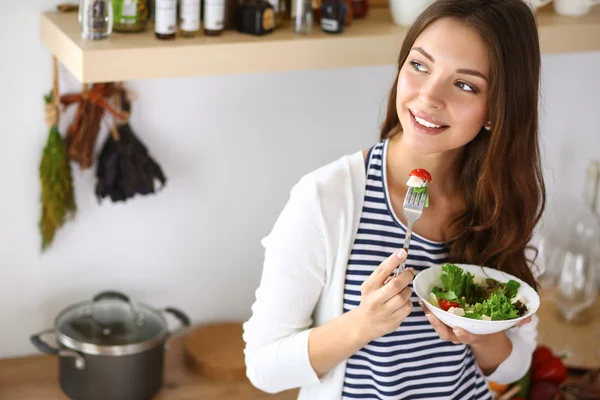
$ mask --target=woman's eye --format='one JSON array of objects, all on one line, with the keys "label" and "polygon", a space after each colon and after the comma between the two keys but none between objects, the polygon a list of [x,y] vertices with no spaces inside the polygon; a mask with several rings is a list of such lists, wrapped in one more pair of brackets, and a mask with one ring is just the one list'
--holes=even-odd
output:
[{"label": "woman's eye", "polygon": [[424,65],[423,65],[420,63],[415,61],[411,61],[410,64],[416,71],[423,72],[427,72],[427,70]]},{"label": "woman's eye", "polygon": [[464,82],[459,81],[456,85],[461,89],[468,92],[477,93],[477,91],[475,87],[471,85]]}]

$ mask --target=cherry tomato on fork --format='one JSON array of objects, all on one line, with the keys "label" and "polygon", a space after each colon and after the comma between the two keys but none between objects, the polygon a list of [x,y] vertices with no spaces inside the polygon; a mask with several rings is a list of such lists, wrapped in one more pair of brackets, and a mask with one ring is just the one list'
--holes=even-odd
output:
[{"label": "cherry tomato on fork", "polygon": [[412,170],[409,175],[409,177],[411,176],[415,176],[423,180],[431,182],[432,180],[431,174],[426,170],[424,169],[419,168]]}]

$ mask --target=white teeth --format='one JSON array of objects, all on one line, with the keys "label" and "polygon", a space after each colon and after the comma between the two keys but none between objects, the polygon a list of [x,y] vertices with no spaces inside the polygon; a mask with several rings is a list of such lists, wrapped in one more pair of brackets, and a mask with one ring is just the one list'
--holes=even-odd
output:
[{"label": "white teeth", "polygon": [[415,120],[420,124],[426,127],[435,128],[440,128],[443,126],[433,124],[427,121],[415,116]]}]

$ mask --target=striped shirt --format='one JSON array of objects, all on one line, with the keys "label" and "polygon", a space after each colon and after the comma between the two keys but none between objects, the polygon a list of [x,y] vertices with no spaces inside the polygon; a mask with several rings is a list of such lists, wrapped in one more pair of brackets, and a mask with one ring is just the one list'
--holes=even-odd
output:
[{"label": "striped shirt", "polygon": [[[395,331],[372,341],[347,360],[343,389],[343,399],[435,399],[444,400],[455,399],[490,400],[491,396],[486,383],[476,363],[470,347],[441,340],[424,315],[423,309],[419,305],[417,296],[412,294],[413,311]],[[360,305],[360,286],[379,264],[393,252],[403,246],[406,229],[391,208],[385,174],[385,158],[388,140],[384,140],[371,149],[367,158],[367,174],[366,189],[360,222],[349,260],[346,275],[344,294],[344,313]],[[448,261],[447,250],[443,243],[428,240],[413,233],[407,264],[418,272],[428,268]]]}]

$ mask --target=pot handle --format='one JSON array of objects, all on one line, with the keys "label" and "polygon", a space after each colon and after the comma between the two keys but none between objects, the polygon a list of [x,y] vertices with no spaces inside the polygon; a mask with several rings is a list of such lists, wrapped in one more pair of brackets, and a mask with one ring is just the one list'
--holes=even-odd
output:
[{"label": "pot handle", "polygon": [[91,302],[91,313],[92,319],[94,314],[94,305],[99,301],[107,299],[114,299],[122,301],[128,304],[130,308],[133,317],[139,318],[139,316],[135,309],[134,305],[130,300],[128,296],[122,293],[115,291],[105,291],[100,293],[99,293],[94,296]]},{"label": "pot handle", "polygon": [[93,301],[94,302],[96,302],[105,299],[116,299],[120,300],[124,302],[130,303],[130,301],[129,297],[124,294],[121,293],[116,291],[104,291],[94,296]]},{"label": "pot handle", "polygon": [[163,310],[165,313],[169,313],[171,314],[178,319],[181,324],[181,326],[177,329],[170,334],[173,335],[183,332],[191,325],[191,321],[189,317],[183,312],[175,308],[169,307],[168,307]]},{"label": "pot handle", "polygon": [[71,357],[75,358],[75,367],[80,370],[85,369],[86,364],[83,356],[79,353],[75,351],[63,349],[58,349],[51,346],[41,338],[41,336],[50,333],[54,333],[54,329],[49,329],[36,334],[31,336],[30,340],[35,347],[43,353],[49,355],[55,355],[61,357]]},{"label": "pot handle", "polygon": [[51,346],[46,342],[41,339],[41,336],[49,333],[53,333],[54,331],[52,328],[47,330],[31,336],[30,340],[35,347],[41,352],[48,355],[58,355],[59,350]]}]

